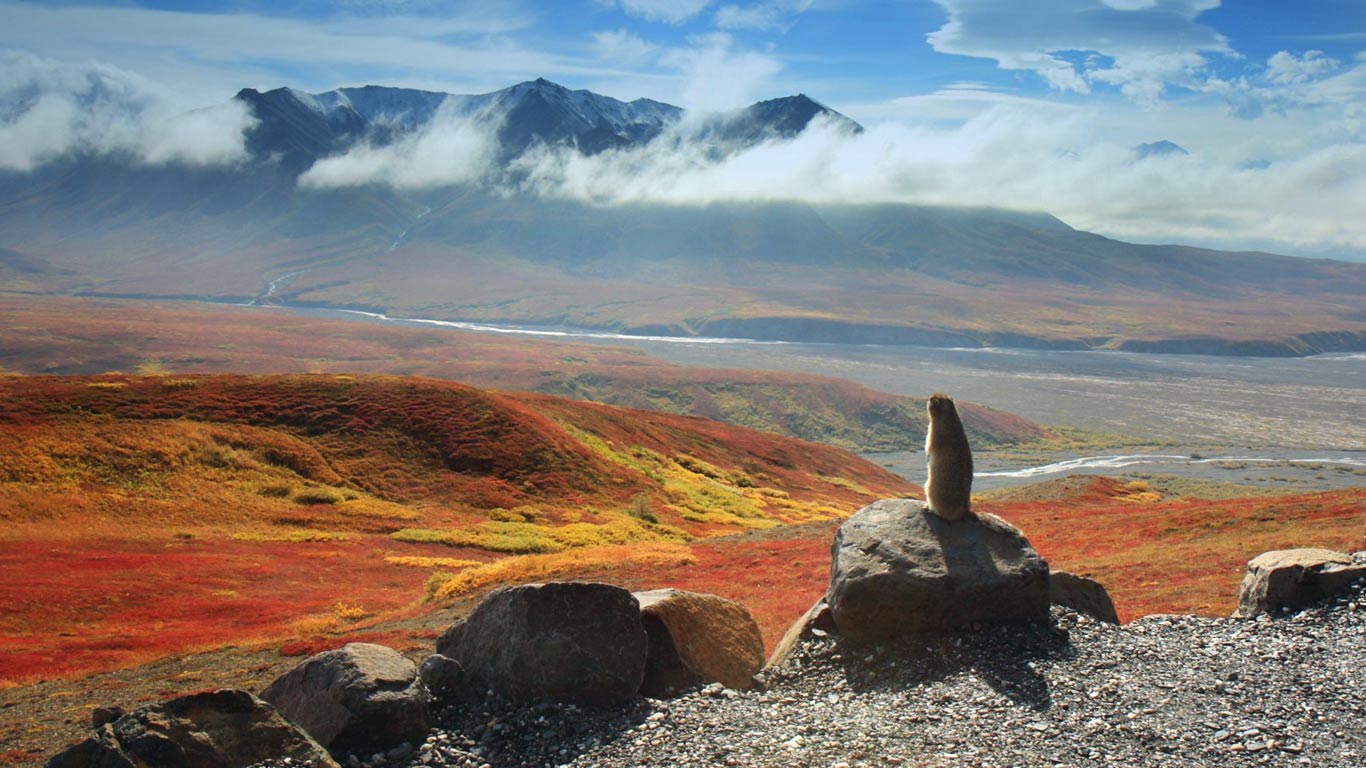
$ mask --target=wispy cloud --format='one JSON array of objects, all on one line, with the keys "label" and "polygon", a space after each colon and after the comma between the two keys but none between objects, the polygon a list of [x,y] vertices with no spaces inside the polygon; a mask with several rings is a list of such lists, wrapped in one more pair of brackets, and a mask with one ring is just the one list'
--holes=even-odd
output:
[{"label": "wispy cloud", "polygon": [[711,4],[711,0],[619,0],[620,7],[628,14],[652,21],[680,24],[696,16]]},{"label": "wispy cloud", "polygon": [[658,53],[659,47],[624,29],[610,30],[593,33],[592,40],[597,58],[603,61],[626,64],[639,64],[650,60]]},{"label": "wispy cloud", "polygon": [[1287,51],[1282,51],[1273,55],[1267,62],[1267,77],[1273,82],[1283,84],[1305,83],[1340,68],[1340,62],[1317,50],[1310,50],[1299,56]]},{"label": "wispy cloud", "polygon": [[205,87],[223,89],[197,105],[221,100],[243,86],[272,87],[282,84],[275,72],[283,68],[293,71],[292,84],[322,89],[378,77],[428,78],[472,90],[491,90],[516,80],[542,75],[601,71],[596,63],[547,52],[498,31],[521,29],[531,20],[525,12],[514,10],[503,15],[475,3],[447,16],[336,17],[308,19],[241,13],[190,13],[121,6],[45,5],[14,1],[0,3],[6,23],[0,26],[0,47],[36,51],[57,59],[105,61],[136,72],[154,73],[185,99],[194,99]]},{"label": "wispy cloud", "polygon": [[685,83],[679,95],[679,105],[696,115],[737,108],[751,103],[771,89],[773,78],[784,68],[781,60],[775,56],[739,47],[729,35],[721,32],[692,39],[693,47],[671,49],[660,59],[663,65],[676,71],[684,77]]},{"label": "wispy cloud", "polygon": [[724,30],[752,29],[763,31],[786,31],[795,21],[796,17],[810,8],[815,0],[764,0],[750,5],[727,4],[719,7],[714,16],[716,26]]}]

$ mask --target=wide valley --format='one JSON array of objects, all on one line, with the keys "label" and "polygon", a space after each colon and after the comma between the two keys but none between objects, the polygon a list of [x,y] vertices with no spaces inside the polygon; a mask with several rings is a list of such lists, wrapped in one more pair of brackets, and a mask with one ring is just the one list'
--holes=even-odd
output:
[{"label": "wide valley", "polygon": [[[1023,484],[1075,472],[1130,476],[1151,473],[1288,488],[1327,489],[1366,485],[1366,354],[1340,354],[1295,358],[1261,358],[1104,352],[1066,352],[1014,349],[943,349],[895,346],[785,343],[729,339],[642,337],[565,328],[534,328],[396,318],[365,313],[299,309],[305,313],[375,322],[446,326],[455,329],[635,347],[655,357],[686,365],[802,372],[849,379],[883,391],[914,396],[940,391],[1017,414],[1041,423],[1133,437],[1132,450],[1108,450],[1092,455],[979,455],[977,489]],[[868,457],[915,480],[924,479],[918,436],[908,436],[906,452]]]}]

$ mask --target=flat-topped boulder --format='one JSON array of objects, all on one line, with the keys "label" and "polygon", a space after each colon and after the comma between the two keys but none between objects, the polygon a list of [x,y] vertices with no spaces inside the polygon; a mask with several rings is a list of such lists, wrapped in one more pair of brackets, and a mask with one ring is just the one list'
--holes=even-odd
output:
[{"label": "flat-topped boulder", "polygon": [[640,605],[641,620],[648,637],[649,650],[646,670],[641,692],[648,696],[660,697],[703,683],[719,682],[729,688],[745,690],[755,686],[754,677],[764,662],[764,643],[759,627],[749,610],[739,603],[718,596],[671,589],[659,589],[634,593]]},{"label": "flat-topped boulder", "polygon": [[636,598],[620,587],[592,582],[552,582],[499,588],[489,593],[468,618],[455,623],[438,639],[436,652],[456,661],[464,671],[465,685],[472,694],[492,690],[495,694],[516,701],[549,700],[607,706],[626,702],[637,697],[644,677],[647,654],[647,639]]},{"label": "flat-topped boulder", "polygon": [[1320,548],[1299,548],[1265,552],[1249,562],[1239,592],[1239,605],[1233,616],[1246,618],[1263,613],[1273,614],[1278,610],[1304,607],[1336,595],[1358,579],[1366,578],[1366,558]]},{"label": "flat-topped boulder", "polygon": [[838,632],[843,637],[856,642],[872,642],[910,635],[951,632],[965,625],[1034,622],[1047,622],[1049,614],[1049,567],[1019,530],[993,515],[973,514],[951,522],[929,511],[924,502],[908,499],[885,499],[863,508],[839,527],[832,550],[832,578],[826,598]]}]

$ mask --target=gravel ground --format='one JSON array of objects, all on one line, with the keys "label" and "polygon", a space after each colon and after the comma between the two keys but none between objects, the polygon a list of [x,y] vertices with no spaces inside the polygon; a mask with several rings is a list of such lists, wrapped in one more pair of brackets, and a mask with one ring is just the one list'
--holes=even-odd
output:
[{"label": "gravel ground", "polygon": [[477,767],[484,766],[783,766],[1199,766],[1300,765],[1359,768],[1366,763],[1366,597],[1361,583],[1332,603],[1283,617],[1243,620],[1153,615],[1119,628],[1055,606],[1051,627],[984,628],[958,637],[855,650],[821,636],[803,645],[782,668],[770,672],[766,691],[738,692],[713,685],[672,700],[642,699],[629,710],[595,711],[563,705],[445,709],[440,726],[419,750],[387,760],[350,760],[351,765]]}]

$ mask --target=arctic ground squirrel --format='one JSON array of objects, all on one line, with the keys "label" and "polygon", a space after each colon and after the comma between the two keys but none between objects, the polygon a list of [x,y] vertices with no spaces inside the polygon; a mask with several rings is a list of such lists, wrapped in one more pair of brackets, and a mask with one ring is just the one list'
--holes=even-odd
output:
[{"label": "arctic ground squirrel", "polygon": [[970,514],[970,496],[973,477],[973,465],[970,446],[961,420],[951,397],[936,392],[930,397],[927,407],[929,419],[925,448],[928,468],[928,474],[924,488],[929,510],[947,520],[958,520]]}]

